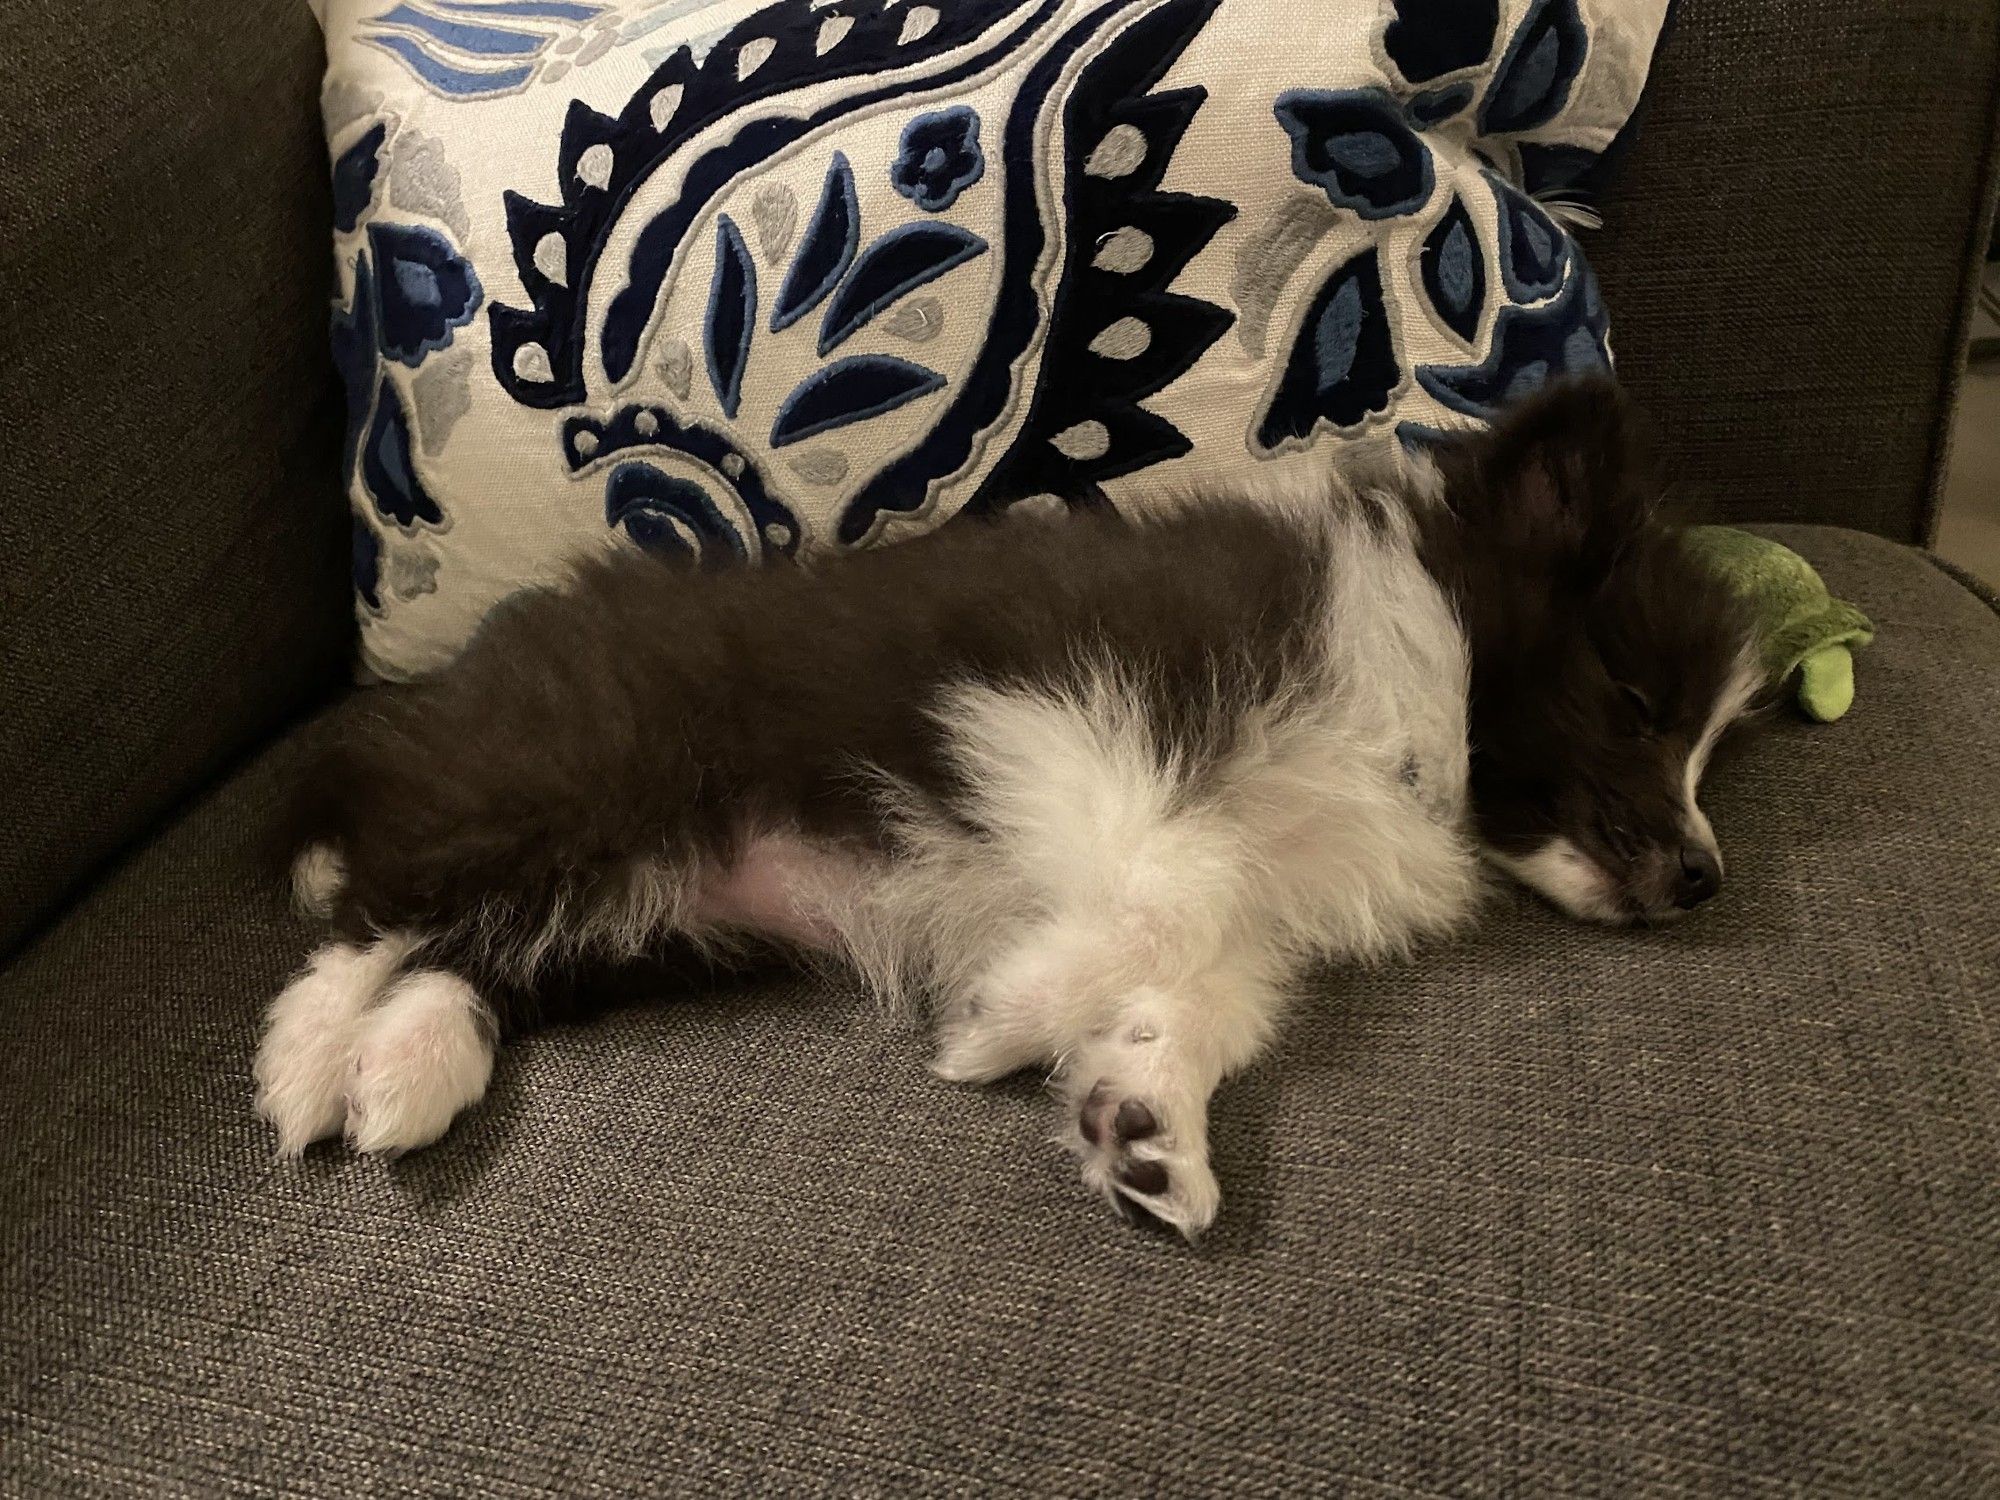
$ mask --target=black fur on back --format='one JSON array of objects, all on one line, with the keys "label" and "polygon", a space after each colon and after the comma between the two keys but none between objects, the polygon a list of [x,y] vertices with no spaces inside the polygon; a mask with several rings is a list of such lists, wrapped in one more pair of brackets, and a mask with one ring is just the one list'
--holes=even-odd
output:
[{"label": "black fur on back", "polygon": [[495,610],[456,663],[428,683],[382,690],[328,749],[300,791],[295,845],[327,843],[346,865],[335,925],[354,936],[405,928],[441,934],[438,959],[492,987],[509,977],[482,959],[483,940],[452,947],[451,930],[474,912],[529,933],[559,910],[574,913],[641,859],[684,869],[699,861],[728,861],[746,824],[870,841],[883,835],[872,769],[949,808],[955,789],[932,712],[944,687],[964,681],[1063,685],[1091,660],[1132,666],[1161,741],[1199,758],[1310,649],[1323,588],[1324,556],[1281,518],[1239,505],[1197,504],[1184,512],[1135,524],[1106,511],[964,522],[900,545],[798,566],[698,572],[642,552],[617,552],[583,566],[565,588],[524,593]]}]

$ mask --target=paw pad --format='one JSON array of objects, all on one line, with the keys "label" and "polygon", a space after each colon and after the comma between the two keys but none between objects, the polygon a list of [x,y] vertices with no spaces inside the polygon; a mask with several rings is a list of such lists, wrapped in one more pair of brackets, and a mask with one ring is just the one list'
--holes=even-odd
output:
[{"label": "paw pad", "polygon": [[1191,1237],[1211,1225],[1221,1196],[1208,1166],[1199,1117],[1177,1116],[1158,1099],[1127,1094],[1112,1077],[1100,1078],[1076,1106],[1076,1122],[1086,1181],[1107,1195],[1124,1217],[1161,1222]]}]

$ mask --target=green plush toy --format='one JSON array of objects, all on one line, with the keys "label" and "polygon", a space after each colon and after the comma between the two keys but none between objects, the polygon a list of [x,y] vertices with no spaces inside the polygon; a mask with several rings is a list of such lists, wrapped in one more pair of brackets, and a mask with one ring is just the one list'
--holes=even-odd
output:
[{"label": "green plush toy", "polygon": [[1832,598],[1816,571],[1800,556],[1776,542],[1727,527],[1701,526],[1689,530],[1688,539],[1700,557],[1754,604],[1763,634],[1762,653],[1773,682],[1782,683],[1797,672],[1796,700],[1807,715],[1821,722],[1835,721],[1850,708],[1855,693],[1851,650],[1865,646],[1873,639],[1873,623],[1854,606]]}]

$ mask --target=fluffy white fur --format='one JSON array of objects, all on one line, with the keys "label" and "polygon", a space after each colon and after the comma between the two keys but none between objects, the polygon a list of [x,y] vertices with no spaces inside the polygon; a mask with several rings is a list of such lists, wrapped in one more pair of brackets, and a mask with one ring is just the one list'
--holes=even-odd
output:
[{"label": "fluffy white fur", "polygon": [[365,1017],[357,1039],[352,1074],[346,1092],[345,1135],[358,1152],[395,1154],[427,1145],[443,1134],[455,1116],[483,1096],[491,1076],[495,1038],[490,1012],[464,980],[438,971],[419,970],[400,979]]},{"label": "fluffy white fur", "polygon": [[1490,850],[1487,857],[1494,865],[1537,892],[1565,913],[1585,921],[1612,922],[1620,920],[1621,908],[1613,879],[1571,841],[1558,835],[1527,856],[1513,856]]},{"label": "fluffy white fur", "polygon": [[275,998],[268,1010],[262,1042],[253,1067],[257,1109],[276,1129],[281,1156],[295,1156],[313,1141],[341,1132],[346,1116],[345,1091],[365,1012],[407,954],[408,941],[389,937],[366,947],[338,942],[325,945],[312,956],[304,972]]},{"label": "fluffy white fur", "polygon": [[324,845],[314,844],[302,850],[293,863],[291,873],[294,902],[302,913],[323,919],[331,915],[335,898],[345,878],[345,870],[337,853]]},{"label": "fluffy white fur", "polygon": [[409,938],[394,935],[366,947],[332,942],[313,955],[306,970],[272,1002],[254,1067],[257,1109],[277,1130],[280,1156],[296,1156],[316,1140],[343,1133],[357,1151],[392,1154],[426,1145],[442,1134],[456,1114],[482,1097],[490,1077],[494,1045],[491,1015],[470,987],[452,975],[423,970],[397,975],[415,946]]},{"label": "fluffy white fur", "polygon": [[1724,733],[1747,713],[1766,684],[1766,675],[1754,646],[1746,645],[1688,760],[1683,781],[1684,815],[1688,837],[1704,846],[1716,859],[1718,869],[1723,868],[1719,847],[1710,822],[1697,803],[1697,793],[1715,747]]},{"label": "fluffy white fur", "polygon": [[[1379,961],[1462,922],[1480,892],[1479,862],[1466,834],[1465,644],[1447,605],[1398,523],[1329,522],[1323,503],[1314,524],[1341,525],[1321,657],[1280,699],[1242,725],[1234,753],[1197,780],[1150,738],[1142,708],[1117,664],[1103,663],[1069,694],[965,686],[939,712],[972,794],[978,838],[904,801],[893,864],[849,886],[808,882],[798,895],[856,968],[888,997],[929,994],[939,1006],[938,1074],[977,1083],[1029,1066],[1048,1066],[1075,1111],[1094,1096],[1108,1118],[1128,1099],[1144,1105],[1159,1127],[1142,1142],[1067,1138],[1093,1188],[1134,1199],[1191,1235],[1212,1222],[1220,1196],[1207,1162],[1206,1103],[1218,1084],[1265,1049],[1295,977],[1313,960]],[[1141,1160],[1166,1163],[1168,1190],[1147,1194],[1119,1176]]]}]

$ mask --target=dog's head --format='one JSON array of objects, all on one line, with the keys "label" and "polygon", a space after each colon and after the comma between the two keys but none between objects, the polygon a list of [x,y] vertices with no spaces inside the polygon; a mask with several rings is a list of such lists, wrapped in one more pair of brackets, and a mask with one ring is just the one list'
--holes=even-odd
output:
[{"label": "dog's head", "polygon": [[1510,411],[1492,432],[1448,448],[1438,457],[1454,527],[1448,569],[1471,645],[1471,792],[1479,834],[1492,861],[1577,917],[1608,922],[1661,921],[1700,905],[1721,888],[1723,864],[1714,833],[1695,796],[1717,739],[1751,707],[1763,684],[1746,607],[1654,513],[1659,495],[1650,449],[1622,393],[1607,379],[1550,387]]}]

